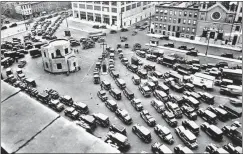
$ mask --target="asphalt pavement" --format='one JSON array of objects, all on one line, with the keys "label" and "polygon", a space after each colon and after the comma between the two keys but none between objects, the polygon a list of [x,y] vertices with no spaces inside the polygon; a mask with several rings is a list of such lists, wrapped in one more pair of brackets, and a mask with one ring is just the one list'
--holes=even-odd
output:
[{"label": "asphalt pavement", "polygon": [[[122,94],[122,100],[117,101],[119,108],[126,109],[133,119],[133,124],[129,126],[122,123],[105,105],[97,96],[98,89],[99,91],[101,86],[93,84],[93,71],[98,58],[102,53],[102,47],[97,42],[95,48],[84,50],[80,47],[76,47],[81,51],[77,54],[79,65],[81,66],[81,70],[75,73],[71,73],[68,77],[66,74],[56,75],[45,72],[43,68],[42,57],[33,59],[27,54],[25,58],[28,64],[22,69],[27,78],[28,76],[36,80],[38,91],[42,91],[47,88],[51,88],[57,90],[62,95],[69,95],[76,101],[80,101],[87,104],[90,110],[90,114],[100,112],[108,116],[112,124],[117,124],[125,126],[127,130],[129,143],[131,143],[131,148],[127,153],[132,153],[144,151],[151,152],[151,144],[158,141],[164,143],[154,132],[152,127],[147,126],[147,125],[140,116],[138,112],[133,108],[129,100]],[[115,68],[119,73],[121,78],[125,81],[127,86],[135,95],[135,97],[140,99],[145,109],[156,119],[157,123],[166,126],[171,130],[172,134],[175,139],[175,143],[172,145],[166,145],[172,150],[176,145],[180,144],[184,145],[175,133],[173,128],[171,128],[149,103],[155,97],[148,98],[144,98],[139,91],[137,86],[133,84],[131,78],[133,73],[127,70],[125,66],[122,65],[117,55],[115,57]],[[140,43],[144,47],[149,42],[150,38],[146,36],[146,31],[139,31],[136,36],[131,36],[132,31],[131,28],[128,32],[113,34],[109,34],[105,37],[107,45],[116,49],[117,44],[120,43],[124,46],[125,43],[129,44],[131,48],[123,49],[124,56],[129,59],[135,54],[130,50],[134,43]],[[231,142],[225,135],[222,142],[216,142],[200,130],[200,135],[197,137],[199,146],[197,150],[193,150],[193,152],[198,153],[204,152],[207,144],[214,143],[220,147],[230,142]],[[152,138],[152,142],[148,144],[143,142],[134,134],[132,132],[131,128],[136,122],[148,128],[151,132]],[[215,87],[211,94],[215,95],[215,106],[226,103],[228,101],[228,97],[221,97],[219,93],[219,88]],[[145,64],[154,64],[157,70],[164,73],[171,69],[153,62],[142,59]],[[72,37],[78,40],[82,37],[87,36],[87,33],[78,30],[70,29]],[[94,135],[103,139],[108,131],[108,128],[99,127],[95,130]],[[64,31],[66,27],[65,19],[55,34],[58,38],[64,38]],[[109,74],[101,75],[101,80],[106,80],[110,82],[112,87],[118,88]],[[201,63],[216,63],[216,60],[211,58],[199,57]],[[224,123],[219,121],[217,125],[221,129],[224,125],[229,125],[234,121],[228,121]],[[120,36],[127,36],[128,38],[127,42],[121,43],[120,40]],[[198,125],[202,124],[204,121],[199,116],[196,122]],[[187,118],[183,115],[183,119],[177,119],[179,125],[181,125],[181,121]],[[204,50],[203,46],[195,46],[199,51]],[[167,54],[175,53],[169,49],[164,51]],[[210,47],[208,52],[215,52],[216,49]],[[200,107],[205,108],[209,105],[202,103]],[[223,49],[216,51],[222,53],[226,51]],[[16,70],[17,66],[15,63],[12,70]],[[193,59],[194,57],[184,55],[189,59]],[[109,99],[114,99],[108,94]],[[68,119],[62,112],[61,115]],[[169,41],[161,41],[161,43],[165,43]],[[161,78],[158,82],[164,82]],[[179,94],[170,90],[171,93]],[[235,65],[235,63],[230,63],[230,65]],[[197,91],[201,91],[201,89],[196,89]]]}]

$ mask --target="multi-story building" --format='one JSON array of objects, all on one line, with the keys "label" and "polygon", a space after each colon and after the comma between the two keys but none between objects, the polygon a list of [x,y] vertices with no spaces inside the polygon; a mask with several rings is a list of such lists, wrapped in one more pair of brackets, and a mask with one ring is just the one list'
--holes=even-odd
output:
[{"label": "multi-story building", "polygon": [[15,15],[16,15],[15,7],[17,4],[17,2],[1,2],[1,15],[5,15],[9,17],[11,17]]},{"label": "multi-story building", "polygon": [[88,2],[72,2],[72,5],[73,17],[81,20],[85,20],[93,22],[100,24],[105,24],[109,26],[114,26],[118,28],[122,26],[122,27],[126,27],[131,25],[148,17],[151,15],[153,15],[155,11],[154,6],[159,2],[132,2],[110,1],[112,2],[106,1],[103,2],[99,1],[90,2],[86,1]]},{"label": "multi-story building", "polygon": [[68,40],[64,39],[56,39],[58,40],[50,41],[49,44],[42,46],[41,50],[42,54],[42,58],[44,70],[51,73],[67,73],[77,71],[79,70],[78,61],[74,52],[74,50],[71,50],[70,43]]},{"label": "multi-story building", "polygon": [[199,13],[199,8],[196,6],[190,4],[192,3],[186,2],[167,2],[169,3],[159,4],[155,6],[155,14],[152,18],[152,24],[151,22],[150,32],[153,33],[163,35],[173,36],[178,37],[188,38],[193,40],[195,37],[197,29],[197,21]]},{"label": "multi-story building", "polygon": [[19,3],[19,4],[15,6],[16,13],[22,15],[23,18],[26,19],[31,17],[32,15],[32,11],[31,2],[22,2],[24,3]]}]

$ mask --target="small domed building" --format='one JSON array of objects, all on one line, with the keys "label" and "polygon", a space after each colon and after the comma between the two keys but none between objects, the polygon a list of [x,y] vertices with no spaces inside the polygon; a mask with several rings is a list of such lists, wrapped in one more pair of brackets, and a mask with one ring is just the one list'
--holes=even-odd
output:
[{"label": "small domed building", "polygon": [[44,70],[51,73],[68,73],[78,71],[80,67],[78,65],[78,61],[76,56],[73,49],[72,51],[71,49],[69,40],[63,39],[59,39],[51,41],[49,43],[41,47],[42,58]]}]

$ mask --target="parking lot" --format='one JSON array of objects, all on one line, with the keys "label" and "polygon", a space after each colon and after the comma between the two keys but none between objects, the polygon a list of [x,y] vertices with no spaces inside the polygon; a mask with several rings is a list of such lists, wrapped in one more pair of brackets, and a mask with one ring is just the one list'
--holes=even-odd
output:
[{"label": "parking lot", "polygon": [[[153,127],[149,127],[140,116],[139,112],[137,112],[126,97],[122,94],[122,98],[120,101],[116,101],[119,108],[127,110],[132,118],[133,122],[131,125],[126,125],[112,113],[97,96],[97,92],[101,89],[100,84],[93,84],[93,72],[95,65],[102,53],[102,47],[98,42],[94,48],[83,50],[79,47],[74,47],[79,50],[78,56],[78,60],[81,70],[77,72],[71,73],[68,77],[66,74],[56,75],[45,72],[43,68],[42,57],[32,59],[29,54],[24,57],[28,64],[22,69],[26,77],[33,78],[36,82],[38,91],[40,92],[48,88],[54,89],[58,91],[60,95],[68,95],[72,97],[75,102],[82,102],[88,105],[90,112],[89,114],[100,112],[108,116],[111,124],[118,124],[126,127],[128,140],[131,145],[131,147],[128,153],[132,153],[144,151],[151,152],[151,145],[155,142],[160,142],[164,143],[154,132]],[[180,138],[175,133],[174,128],[170,127],[156,110],[152,107],[150,103],[156,97],[145,98],[138,89],[138,86],[133,84],[131,79],[134,74],[128,70],[120,61],[117,54],[115,54],[115,70],[119,72],[120,78],[124,80],[127,88],[133,92],[136,98],[140,99],[145,109],[155,118],[157,123],[170,129],[171,132],[175,140],[175,143],[171,145],[166,144],[173,152],[173,148],[177,145],[180,144],[184,145]],[[140,43],[144,48],[146,43],[151,39],[147,36],[145,31],[138,32],[137,36],[130,36],[133,30],[129,28],[129,31],[123,33],[119,32],[116,34],[107,34],[105,38],[107,45],[116,49],[118,43],[122,44],[124,56],[130,61],[132,56],[136,55],[131,49],[134,43]],[[214,141],[210,137],[200,130],[200,134],[197,138],[199,146],[197,150],[193,150],[193,152],[198,153],[204,152],[206,146],[210,143],[214,143],[220,147],[232,141],[225,136],[224,136],[223,141],[219,142]],[[152,138],[152,142],[148,144],[144,143],[132,132],[132,126],[137,123],[144,126],[151,131]],[[214,86],[214,90],[209,93],[216,97],[214,106],[217,106],[221,104],[228,103],[228,96],[223,96],[219,94],[219,87]],[[140,58],[144,64],[155,64],[156,70],[164,74],[165,73],[171,70],[171,68]],[[94,135],[103,139],[104,139],[109,129],[98,126],[94,131]],[[82,37],[87,36],[87,33],[78,30],[70,29],[72,37],[78,40]],[[65,19],[55,34],[59,38],[64,38],[64,30],[67,29]],[[118,88],[113,79],[109,74],[101,74],[101,81],[105,80],[111,83],[111,87]],[[201,64],[208,63],[216,63],[221,60],[204,57],[198,57]],[[221,128],[225,125],[231,125],[236,120],[240,121],[243,119],[235,119],[224,122],[218,121],[217,127]],[[120,43],[120,36],[127,36],[128,40],[124,42],[129,44],[130,48],[126,49],[124,47],[124,43]],[[199,117],[195,122],[200,126],[205,121]],[[182,119],[177,119],[179,126],[183,120],[188,119],[184,114]],[[201,108],[207,109],[208,104],[201,102],[200,107]],[[164,50],[164,54],[170,54],[175,52],[169,49]],[[12,65],[13,73],[17,68],[17,64]],[[177,95],[182,95],[177,93],[170,89],[170,93]],[[187,55],[183,55],[188,59],[196,58]],[[111,95],[107,92],[108,99],[114,99]],[[230,66],[237,64],[232,62],[228,62]],[[66,118],[70,119],[64,115],[64,112],[59,113]],[[164,82],[164,79],[159,79],[159,83]],[[196,91],[203,91],[202,89],[196,88]],[[142,80],[142,82],[146,82],[146,80]],[[167,41],[162,42],[166,43]]]}]

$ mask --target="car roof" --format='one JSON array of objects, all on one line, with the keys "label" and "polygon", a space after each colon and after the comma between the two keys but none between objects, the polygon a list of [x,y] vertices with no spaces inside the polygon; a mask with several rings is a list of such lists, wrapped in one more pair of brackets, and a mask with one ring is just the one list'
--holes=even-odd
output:
[{"label": "car roof", "polygon": [[82,118],[90,122],[96,121],[95,120],[95,118],[93,116],[89,115],[81,115]]},{"label": "car roof", "polygon": [[188,120],[188,122],[192,127],[196,129],[196,128],[200,128],[199,127],[194,121],[190,120]]},{"label": "car roof", "polygon": [[121,93],[118,89],[114,88],[112,89],[114,93],[119,94],[117,93]]},{"label": "car roof", "polygon": [[168,95],[164,92],[159,90],[156,90],[157,93],[163,97],[166,97]]},{"label": "car roof", "polygon": [[141,132],[145,135],[149,135],[150,133],[149,129],[148,129],[145,127],[140,125],[139,128]]},{"label": "car roof", "polygon": [[136,79],[140,79],[141,78],[137,75],[135,74],[132,76]]},{"label": "car roof", "polygon": [[156,99],[153,99],[153,100],[156,104],[160,106],[165,104],[163,102]]},{"label": "car roof", "polygon": [[99,94],[106,94],[106,92],[107,91],[103,90],[98,91],[101,93]]},{"label": "car roof", "polygon": [[67,95],[64,95],[63,98],[68,99],[72,99],[71,96]]},{"label": "car roof", "polygon": [[105,120],[109,119],[109,117],[101,113],[95,113],[93,114],[103,120]]},{"label": "car roof", "polygon": [[128,114],[128,112],[124,109],[120,109],[121,116],[122,115]]},{"label": "car roof", "polygon": [[216,126],[215,125],[211,125],[209,126],[211,130],[212,130],[216,133],[218,134],[222,134],[222,130]]},{"label": "car roof", "polygon": [[214,97],[214,96],[206,92],[202,93],[207,97],[211,98]]},{"label": "car roof", "polygon": [[158,148],[165,153],[174,153],[164,144],[163,144]]},{"label": "car roof", "polygon": [[205,113],[206,114],[213,118],[216,118],[216,114],[215,114],[209,110],[206,110],[204,111]]},{"label": "car roof", "polygon": [[115,124],[111,125],[121,131],[124,131],[122,130],[127,129],[123,126],[118,124]]},{"label": "car roof", "polygon": [[190,140],[195,140],[196,138],[196,137],[191,131],[186,129],[184,132],[184,133],[188,138]]},{"label": "car roof", "polygon": [[147,86],[143,86],[143,88],[145,91],[149,91],[151,89]]},{"label": "car roof", "polygon": [[182,148],[182,150],[185,154],[192,153],[194,152],[186,146]]},{"label": "car roof", "polygon": [[117,81],[121,83],[119,84],[125,84],[125,81],[123,79],[117,78]]},{"label": "car roof", "polygon": [[116,105],[117,103],[113,100],[107,100],[108,103],[112,105]]},{"label": "car roof", "polygon": [[224,149],[221,147],[222,148],[218,148],[216,151],[221,154],[229,154],[229,152]]},{"label": "car roof", "polygon": [[192,103],[196,104],[199,104],[199,101],[194,98],[195,97],[190,96],[186,98],[188,98],[188,101],[189,99]]},{"label": "car roof", "polygon": [[87,107],[88,106],[84,103],[80,102],[75,102],[75,104],[83,108]]},{"label": "car roof", "polygon": [[115,132],[110,134],[115,138],[119,139],[119,141],[123,142],[127,141],[127,137],[119,133]]},{"label": "car roof", "polygon": [[159,125],[158,128],[160,128],[162,131],[163,132],[166,134],[172,133],[171,132],[167,127]]}]

